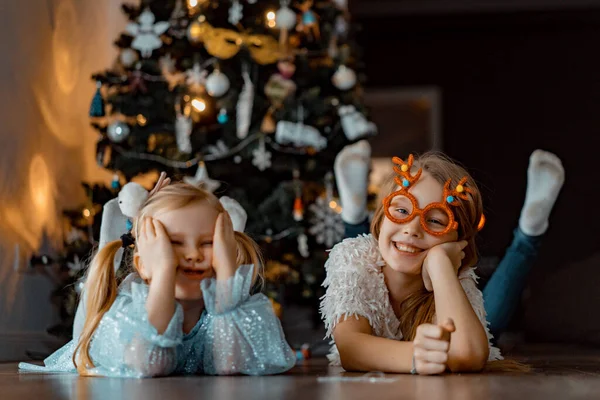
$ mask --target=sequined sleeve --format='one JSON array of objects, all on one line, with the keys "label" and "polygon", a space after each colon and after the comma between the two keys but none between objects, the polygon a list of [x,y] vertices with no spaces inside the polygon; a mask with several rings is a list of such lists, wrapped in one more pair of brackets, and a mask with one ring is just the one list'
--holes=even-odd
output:
[{"label": "sequined sleeve", "polygon": [[[182,308],[179,304],[165,332],[161,335],[148,320],[145,304],[148,293],[148,287],[141,283],[131,283],[131,291],[120,292],[111,308],[102,318],[95,332],[91,342],[89,351],[96,368],[90,369],[90,373],[101,376],[118,377],[146,377],[167,375],[174,371],[177,363],[177,347],[182,341]],[[29,364],[22,364],[18,367],[23,370],[41,372],[77,372],[71,359],[77,343],[72,341],[53,354],[44,361],[45,367],[34,366]]]},{"label": "sequined sleeve", "polygon": [[274,313],[271,303],[265,295],[261,294],[250,295],[253,265],[242,265],[237,270],[235,276],[224,282],[213,279],[202,281],[202,289],[207,313],[205,323],[206,335],[203,354],[203,370],[208,375],[225,375],[238,374],[257,375],[274,374],[288,371],[295,363],[295,355],[285,339],[281,325]]},{"label": "sequined sleeve", "polygon": [[477,287],[477,280],[478,278],[473,268],[468,268],[459,272],[459,280],[472,307],[483,326],[486,332],[490,352],[489,355],[488,360],[502,360],[503,358],[498,347],[493,346],[491,342],[493,338],[488,326],[487,315],[484,305],[482,292]]}]

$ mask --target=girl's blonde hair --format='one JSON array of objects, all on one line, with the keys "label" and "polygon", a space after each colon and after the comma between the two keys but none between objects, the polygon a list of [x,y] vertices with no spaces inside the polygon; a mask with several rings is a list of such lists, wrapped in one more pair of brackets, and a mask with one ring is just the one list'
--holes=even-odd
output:
[{"label": "girl's blonde hair", "polygon": [[[483,203],[477,184],[467,171],[462,167],[440,152],[428,152],[414,158],[413,167],[421,168],[443,186],[447,180],[451,179],[451,187],[456,186],[461,178],[468,177],[465,186],[473,190],[470,201],[461,200],[458,206],[452,207],[458,226],[458,241],[465,240],[469,243],[464,249],[465,255],[460,269],[476,266],[478,259],[478,255],[475,241],[479,223],[483,214]],[[432,323],[436,312],[433,292],[428,292],[425,288],[408,296],[401,305],[400,328],[406,342],[414,340],[418,326],[425,323]],[[379,238],[381,224],[385,216],[382,200],[398,189],[394,179],[396,175],[392,173],[385,181],[379,194],[380,200],[371,223],[371,232],[375,238]],[[529,370],[527,366],[510,360],[487,362],[486,370],[520,371]]]},{"label": "girl's blonde hair", "polygon": [[[113,264],[114,258],[117,252],[122,246],[122,240],[117,240],[107,244],[94,256],[88,271],[84,291],[86,298],[86,318],[77,346],[73,355],[73,361],[80,375],[89,375],[89,369],[95,367],[89,352],[90,345],[93,335],[105,313],[110,309],[116,298],[118,289]],[[210,206],[220,213],[225,211],[219,199],[210,192],[185,183],[175,183],[161,189],[153,195],[141,206],[140,211],[134,221],[132,233],[137,238],[137,223],[142,217],[155,215],[159,211],[180,209],[193,202],[201,202]],[[238,231],[234,232],[237,245],[237,265],[254,264],[255,276],[262,276],[263,260],[257,243],[245,234]]]}]

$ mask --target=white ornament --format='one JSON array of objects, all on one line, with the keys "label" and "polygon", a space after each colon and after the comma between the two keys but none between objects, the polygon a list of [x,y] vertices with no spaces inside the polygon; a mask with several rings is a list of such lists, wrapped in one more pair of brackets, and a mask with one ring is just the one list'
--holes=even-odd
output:
[{"label": "white ornament", "polygon": [[335,26],[335,32],[342,37],[346,36],[348,32],[348,22],[345,17],[341,16],[336,17]]},{"label": "white ornament", "polygon": [[343,130],[345,135],[348,140],[353,141],[361,137],[371,135],[376,135],[378,131],[377,127],[373,122],[369,122],[362,113],[358,112],[353,105],[339,106],[338,112]]},{"label": "white ornament", "polygon": [[169,22],[163,21],[155,23],[155,16],[148,8],[141,13],[138,19],[138,23],[129,23],[125,29],[134,37],[131,47],[141,52],[142,57],[147,58],[151,56],[152,52],[162,46],[162,42],[159,36],[165,32],[170,26]]},{"label": "white ornament", "polygon": [[198,187],[201,187],[208,191],[212,193],[221,185],[218,181],[211,179],[208,174],[205,163],[202,161],[198,163],[198,168],[194,177],[187,176],[183,178],[184,182]]},{"label": "white ornament", "polygon": [[348,90],[355,86],[357,79],[356,74],[353,70],[349,68],[344,65],[340,65],[336,72],[334,74],[332,78],[332,83],[333,81],[334,86],[341,90]]},{"label": "white ornament", "polygon": [[132,49],[128,48],[126,48],[121,51],[119,57],[121,64],[125,67],[130,67],[138,60],[138,56],[136,51]]},{"label": "white ornament", "polygon": [[232,223],[234,231],[240,232],[244,232],[247,220],[247,214],[243,207],[235,200],[226,196],[222,196],[219,200],[224,208],[230,216]]},{"label": "white ornament", "polygon": [[144,187],[137,183],[133,182],[126,183],[118,194],[118,201],[121,212],[124,216],[131,218],[135,218],[140,210],[142,204],[147,200],[149,193]]},{"label": "white ornament", "polygon": [[208,94],[213,97],[220,97],[224,95],[228,91],[230,87],[230,82],[226,75],[219,70],[220,69],[215,69],[208,77],[205,84]]},{"label": "white ornament", "polygon": [[176,117],[175,128],[177,147],[181,153],[188,154],[192,152],[191,136],[193,123],[192,119],[182,114],[178,114]]},{"label": "white ornament", "polygon": [[110,140],[115,143],[120,143],[127,139],[130,133],[130,127],[125,123],[121,121],[116,121],[108,125],[107,130],[107,135]]},{"label": "white ornament", "polygon": [[277,124],[275,139],[279,144],[292,144],[299,147],[308,146],[312,146],[318,151],[323,150],[327,145],[327,139],[321,135],[317,129],[311,126],[305,125],[303,123],[299,123],[287,121],[279,121]]},{"label": "white ornament", "polygon": [[218,158],[225,157],[230,151],[230,150],[224,142],[223,140],[218,140],[216,144],[207,146],[207,152],[216,158]]},{"label": "white ornament", "polygon": [[270,152],[266,150],[264,136],[261,136],[260,138],[258,147],[252,151],[253,157],[252,164],[256,166],[260,171],[263,171],[270,167],[271,167],[271,156],[272,156]]},{"label": "white ornament", "polygon": [[329,248],[343,239],[344,231],[344,225],[340,215],[335,210],[330,207],[330,201],[325,197],[319,197],[309,208],[313,215],[311,216],[310,221],[312,225],[309,229],[309,233],[315,236],[316,242],[320,244],[324,244]]},{"label": "white ornament", "polygon": [[85,235],[81,230],[74,227],[71,227],[70,231],[66,234],[65,241],[66,243],[70,245],[78,241],[83,240],[85,239]]},{"label": "white ornament", "polygon": [[308,238],[306,234],[303,233],[299,235],[297,239],[298,243],[298,250],[301,256],[307,259],[310,255],[308,244]]},{"label": "white ornament", "polygon": [[241,92],[239,96],[236,108],[237,112],[236,111],[237,136],[240,140],[246,138],[250,127],[254,95],[254,86],[245,67],[242,73],[244,84]]},{"label": "white ornament", "polygon": [[74,276],[85,267],[85,263],[80,260],[78,256],[79,255],[75,255],[73,261],[74,262],[67,262],[67,266],[69,270],[69,274],[72,278]]},{"label": "white ornament", "polygon": [[243,17],[243,5],[238,1],[240,0],[234,0],[229,10],[229,16],[228,20],[232,25],[236,25],[240,22]]},{"label": "white ornament", "polygon": [[198,62],[195,62],[193,68],[186,71],[186,82],[192,91],[199,92],[206,82],[207,71],[203,69]]},{"label": "white ornament", "polygon": [[176,71],[175,61],[169,53],[159,59],[159,64],[163,75],[169,85],[169,90],[173,90],[177,85],[184,81],[186,75],[182,72]]},{"label": "white ornament", "polygon": [[333,0],[333,1],[336,5],[338,9],[343,10],[348,10],[348,0]]},{"label": "white ornament", "polygon": [[295,26],[297,19],[296,13],[293,12],[290,8],[286,6],[282,6],[276,13],[275,20],[277,28],[282,29],[291,30]]}]

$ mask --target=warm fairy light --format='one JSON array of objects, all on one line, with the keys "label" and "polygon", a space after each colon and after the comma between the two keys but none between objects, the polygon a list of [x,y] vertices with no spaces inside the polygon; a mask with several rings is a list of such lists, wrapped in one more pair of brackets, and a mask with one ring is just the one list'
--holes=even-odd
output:
[{"label": "warm fairy light", "polygon": [[198,5],[198,0],[188,0],[188,4],[190,8],[194,8],[195,7]]},{"label": "warm fairy light", "polygon": [[329,204],[330,208],[335,209],[337,206],[337,202],[333,200],[331,200]]},{"label": "warm fairy light", "polygon": [[141,126],[145,126],[147,120],[142,114],[138,114],[136,118],[137,119],[137,123]]},{"label": "warm fairy light", "polygon": [[191,103],[194,109],[197,111],[201,112],[205,110],[206,109],[206,105],[204,101],[198,98],[194,98]]},{"label": "warm fairy light", "polygon": [[91,215],[91,211],[88,209],[84,209],[83,211],[83,215],[85,218],[89,218]]},{"label": "warm fairy light", "polygon": [[276,15],[274,11],[270,11],[266,14],[267,22],[267,26],[271,28],[274,28],[276,25]]}]

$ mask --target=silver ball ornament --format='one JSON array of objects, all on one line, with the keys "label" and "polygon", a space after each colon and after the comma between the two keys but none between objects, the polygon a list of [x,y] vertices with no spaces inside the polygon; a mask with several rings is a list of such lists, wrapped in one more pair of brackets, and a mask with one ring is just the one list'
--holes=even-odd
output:
[{"label": "silver ball ornament", "polygon": [[228,91],[230,87],[230,82],[226,75],[218,70],[214,70],[207,78],[205,87],[209,95],[213,97],[220,97],[224,95]]},{"label": "silver ball ornament", "polygon": [[110,140],[115,143],[120,143],[127,139],[130,133],[130,127],[125,123],[121,121],[116,121],[112,123],[107,127],[107,135]]}]

